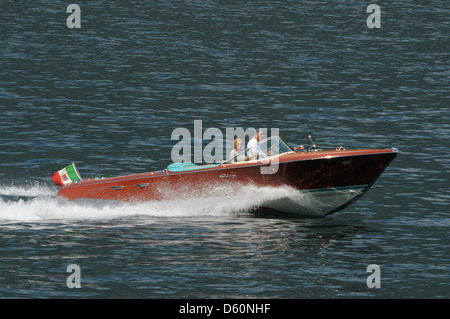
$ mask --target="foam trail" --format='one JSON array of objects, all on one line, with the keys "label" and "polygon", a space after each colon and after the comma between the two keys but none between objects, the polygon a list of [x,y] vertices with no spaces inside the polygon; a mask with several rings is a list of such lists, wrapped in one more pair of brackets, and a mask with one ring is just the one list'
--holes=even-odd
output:
[{"label": "foam trail", "polygon": [[86,201],[69,202],[63,199],[55,198],[36,198],[28,201],[21,199],[17,201],[5,201],[0,199],[0,221],[41,221],[64,220],[104,220],[139,216],[160,217],[207,216],[228,214],[236,210],[231,207],[224,205],[217,206],[217,202],[210,199],[204,200],[185,200],[161,202],[125,203],[116,202]]},{"label": "foam trail", "polygon": [[[23,187],[9,186],[0,188],[0,209],[0,222],[18,222],[29,221],[33,222],[63,220],[61,221],[78,220],[105,220],[136,217],[186,217],[209,216],[222,216],[245,212],[264,204],[264,202],[293,195],[294,190],[287,188],[279,188],[248,186],[240,190],[238,195],[233,197],[207,198],[196,199],[192,198],[163,201],[159,202],[155,201],[132,203],[126,203],[113,201],[79,200],[70,202],[62,198],[56,197],[56,190],[48,186],[31,185]],[[19,198],[4,200],[5,196],[30,196],[33,198]]]},{"label": "foam trail", "polygon": [[0,196],[18,196],[27,197],[48,196],[52,196],[56,195],[57,191],[55,187],[51,187],[46,185],[44,186],[38,184],[37,182],[32,185],[28,186],[0,186]]}]

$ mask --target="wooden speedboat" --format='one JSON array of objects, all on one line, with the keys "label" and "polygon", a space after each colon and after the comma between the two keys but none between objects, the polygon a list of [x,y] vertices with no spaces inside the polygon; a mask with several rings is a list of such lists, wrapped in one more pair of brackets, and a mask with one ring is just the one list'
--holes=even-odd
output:
[{"label": "wooden speedboat", "polygon": [[212,199],[217,198],[233,200],[245,187],[270,187],[275,188],[284,187],[290,189],[287,196],[263,201],[260,206],[286,213],[324,216],[341,210],[354,202],[367,192],[398,153],[398,149],[364,149],[346,150],[341,148],[334,150],[320,150],[314,145],[308,150],[294,150],[277,137],[272,137],[264,142],[267,147],[265,153],[266,158],[234,163],[227,161],[220,163],[201,165],[190,163],[172,163],[165,169],[159,171],[102,179],[91,179],[63,185],[57,195],[69,200],[82,199],[116,200],[121,201],[160,201],[184,199]]}]

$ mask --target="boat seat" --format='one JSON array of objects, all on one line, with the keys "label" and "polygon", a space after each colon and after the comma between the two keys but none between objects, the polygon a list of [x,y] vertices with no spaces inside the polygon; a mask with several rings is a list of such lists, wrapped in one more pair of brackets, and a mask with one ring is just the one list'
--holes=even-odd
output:
[{"label": "boat seat", "polygon": [[167,168],[169,172],[181,172],[185,171],[201,169],[215,167],[219,165],[220,164],[215,164],[205,165],[199,166],[193,163],[189,162],[183,162],[179,163],[174,163],[170,164]]}]

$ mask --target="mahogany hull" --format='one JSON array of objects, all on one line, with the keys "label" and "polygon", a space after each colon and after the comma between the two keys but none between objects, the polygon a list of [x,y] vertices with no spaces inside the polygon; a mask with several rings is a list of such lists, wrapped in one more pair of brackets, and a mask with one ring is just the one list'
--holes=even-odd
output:
[{"label": "mahogany hull", "polygon": [[364,194],[369,189],[398,153],[397,149],[386,149],[380,150],[367,149],[361,150],[302,152],[283,154],[268,163],[258,161],[206,166],[207,167],[173,172],[167,169],[162,171],[96,180],[86,180],[81,182],[63,186],[57,195],[72,200],[84,198],[91,199],[128,201],[158,201],[199,198],[234,197],[245,187],[250,185],[258,187],[289,187],[301,194],[309,194],[311,205],[303,208],[302,202],[305,197],[293,198],[280,198],[263,206],[290,213],[301,213],[308,210],[314,214],[325,215],[339,210],[349,205]]}]

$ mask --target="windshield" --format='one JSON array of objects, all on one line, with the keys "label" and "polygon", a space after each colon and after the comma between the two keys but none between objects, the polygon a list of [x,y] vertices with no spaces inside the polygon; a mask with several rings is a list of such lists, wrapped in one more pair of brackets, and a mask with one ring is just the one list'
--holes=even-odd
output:
[{"label": "windshield", "polygon": [[259,143],[259,147],[263,153],[264,152],[267,156],[273,156],[292,151],[292,149],[287,145],[277,136],[273,136],[263,140]]},{"label": "windshield", "polygon": [[267,138],[258,143],[257,150],[257,154],[252,154],[251,150],[247,148],[243,151],[229,159],[225,160],[225,163],[230,163],[234,162],[247,161],[257,159],[265,158],[278,155],[284,153],[294,151],[277,136],[273,136],[268,138]]}]

